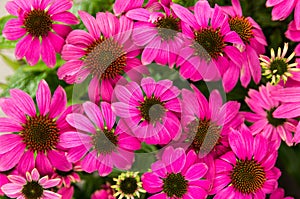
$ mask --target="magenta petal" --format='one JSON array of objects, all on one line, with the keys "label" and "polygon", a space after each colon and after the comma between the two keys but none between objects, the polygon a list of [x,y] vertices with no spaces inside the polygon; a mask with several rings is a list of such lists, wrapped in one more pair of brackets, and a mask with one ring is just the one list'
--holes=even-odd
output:
[{"label": "magenta petal", "polygon": [[30,45],[30,50],[27,51],[25,55],[27,61],[29,65],[33,66],[33,65],[37,64],[38,60],[39,62],[40,56],[40,42],[39,38],[35,37],[34,37]]},{"label": "magenta petal", "polygon": [[72,28],[69,26],[61,24],[52,24],[52,27],[55,33],[56,33],[60,36],[64,38],[72,31]]},{"label": "magenta petal", "polygon": [[163,182],[161,178],[160,178],[156,175],[152,173],[145,173],[144,175],[143,173],[142,179],[141,177],[143,183],[143,187],[147,192],[151,193],[155,193],[161,191],[163,186]]},{"label": "magenta petal", "polygon": [[49,117],[51,118],[55,118],[59,115],[65,110],[67,102],[67,98],[66,94],[64,90],[60,85],[55,91],[51,100],[50,108],[49,113]]},{"label": "magenta petal", "polygon": [[83,66],[84,62],[81,60],[71,60],[67,62],[58,69],[57,76],[58,74],[59,79],[64,79],[64,77],[68,76],[72,76],[79,72],[80,70]]},{"label": "magenta petal", "polygon": [[186,180],[193,181],[201,178],[205,175],[208,170],[208,168],[206,164],[202,163],[197,163],[193,165],[186,171],[185,176],[185,178]]},{"label": "magenta petal", "polygon": [[100,12],[96,14],[96,21],[98,22],[98,26],[101,32],[104,36],[105,37],[110,37],[115,36],[117,31],[118,31],[119,24],[119,20],[112,14],[108,12],[104,13]]},{"label": "magenta petal", "polygon": [[11,15],[18,16],[18,12],[19,8],[17,4],[13,1],[7,1],[6,5],[5,6],[6,9]]},{"label": "magenta petal", "polygon": [[22,25],[23,27],[23,23],[18,19],[11,19],[6,23],[2,33],[5,38],[9,40],[16,40],[20,38],[26,34],[26,30],[25,28],[21,28]]},{"label": "magenta petal", "polygon": [[50,15],[66,11],[67,10],[71,9],[72,5],[73,5],[73,1],[63,0],[59,0],[61,1],[54,1],[51,5],[48,11]]},{"label": "magenta petal", "polygon": [[[26,179],[20,176],[16,175],[9,175],[8,177],[9,181],[15,184],[16,184],[23,185],[21,184],[25,185],[27,183]],[[1,180],[0,182],[2,182]]]},{"label": "magenta petal", "polygon": [[188,191],[187,195],[189,195],[191,199],[198,198],[207,198],[208,193],[201,187],[195,186],[190,186],[188,187]]},{"label": "magenta petal", "polygon": [[27,51],[30,46],[32,39],[33,39],[31,35],[28,35],[26,36],[19,41],[16,46],[15,55],[17,59],[22,59],[25,55]]},{"label": "magenta petal", "polygon": [[46,81],[45,80],[41,80],[38,86],[38,88],[36,94],[36,99],[39,110],[41,115],[46,115],[49,111],[51,100],[51,92],[49,87]]},{"label": "magenta petal", "polygon": [[48,151],[48,156],[49,160],[53,166],[59,170],[64,171],[68,171],[72,169],[72,164],[68,161],[67,160],[65,155],[64,152],[59,152],[55,150],[52,150]]},{"label": "magenta petal", "polygon": [[65,41],[62,37],[57,34],[55,34],[51,32],[49,32],[48,35],[48,37],[51,42],[51,43],[55,50],[55,52],[60,53],[61,53],[62,48],[65,42]]},{"label": "magenta petal", "polygon": [[18,107],[24,111],[23,114],[25,114],[31,116],[35,116],[36,114],[35,104],[33,100],[28,94],[23,91],[19,89],[11,89],[10,92],[10,94]]},{"label": "magenta petal", "polygon": [[66,44],[67,43],[74,45],[86,46],[86,47],[90,45],[94,42],[94,38],[90,34],[83,30],[73,30],[68,36],[66,40]]},{"label": "magenta petal", "polygon": [[41,181],[42,179],[39,181],[39,184],[45,189],[46,189],[57,186],[60,182],[62,180],[60,179],[50,179],[43,182]]},{"label": "magenta petal", "polygon": [[168,197],[166,193],[158,193],[160,194],[156,194],[148,198],[149,199],[167,199]]},{"label": "magenta petal", "polygon": [[42,40],[41,54],[42,58],[42,59],[48,67],[54,67],[54,66],[56,63],[56,57],[55,50],[52,44],[51,45],[51,41],[48,37],[44,37]]},{"label": "magenta petal", "polygon": [[203,26],[207,26],[208,25],[208,21],[210,20],[212,12],[212,9],[209,4],[208,1],[198,1],[195,6],[195,17],[199,25]]},{"label": "magenta petal", "polygon": [[129,152],[121,149],[119,149],[117,153],[113,153],[111,157],[114,165],[115,165],[115,167],[123,170],[127,170],[130,169],[132,164],[134,160],[134,154],[133,152]]},{"label": "magenta petal", "polygon": [[287,18],[290,14],[292,11],[294,7],[294,1],[290,1],[286,2],[284,1],[280,3],[277,6],[273,7],[272,14],[272,20],[283,20]]},{"label": "magenta petal", "polygon": [[43,176],[44,175],[48,175],[53,173],[53,168],[49,160],[45,155],[43,152],[38,152],[36,158],[36,167],[41,175]]},{"label": "magenta petal", "polygon": [[86,172],[91,173],[97,170],[97,164],[99,164],[97,159],[97,155],[96,155],[95,151],[94,151],[87,153],[87,154],[83,159],[81,163],[82,169]]},{"label": "magenta petal", "polygon": [[139,8],[131,10],[126,13],[126,17],[127,17],[134,20],[145,22],[149,22],[150,15],[151,13],[146,9],[142,8]]},{"label": "magenta petal", "polygon": [[66,118],[67,121],[70,125],[79,130],[81,130],[85,132],[92,133],[96,133],[94,126],[88,118],[81,114],[75,113],[71,113],[73,114],[69,114]]},{"label": "magenta petal", "polygon": [[106,123],[106,127],[107,125],[108,129],[111,129],[114,125],[116,120],[116,116],[113,112],[110,104],[106,102],[102,102],[100,105],[103,116]]},{"label": "magenta petal", "polygon": [[85,134],[77,132],[65,132],[60,135],[60,146],[63,146],[65,148],[71,148],[79,146],[90,143],[91,141],[91,137]]},{"label": "magenta petal", "polygon": [[19,197],[21,194],[21,193],[23,186],[22,184],[6,183],[8,184],[3,185],[1,188],[2,190],[8,197],[15,198]]},{"label": "magenta petal", "polygon": [[[23,130],[23,128],[20,123],[13,120],[9,118],[0,118],[0,132],[18,132],[22,130]],[[1,149],[0,151],[2,151]]]},{"label": "magenta petal", "polygon": [[253,145],[254,139],[251,133],[247,131],[237,132],[239,131],[232,131],[230,135],[229,136],[229,142],[232,149],[239,159],[243,159],[243,160],[247,158],[250,159],[252,158],[253,150]]},{"label": "magenta petal", "polygon": [[73,163],[78,162],[84,155],[89,149],[88,150],[85,146],[81,145],[81,146],[71,148],[68,152],[67,157],[68,160]]},{"label": "magenta petal", "polygon": [[[199,29],[200,27],[197,23],[195,16],[186,8],[177,4],[172,4],[171,7],[177,16],[183,21],[195,29]],[[203,25],[205,24],[201,24],[199,25]]]},{"label": "magenta petal", "polygon": [[60,194],[56,193],[53,192],[48,190],[44,190],[43,193],[44,196],[45,194],[45,199],[61,199],[62,197]]},{"label": "magenta petal", "polygon": [[82,21],[89,32],[93,37],[94,38],[98,39],[100,36],[100,30],[97,24],[97,22],[94,17],[93,17],[89,14],[86,12],[82,11],[78,11],[79,15],[82,20]]},{"label": "magenta petal", "polygon": [[144,1],[142,0],[128,1],[130,2],[125,1],[125,2],[121,0],[116,0],[114,6],[113,5],[113,10],[115,14],[115,15],[119,15],[122,14],[122,13],[132,9],[141,7]]},{"label": "magenta petal", "polygon": [[98,169],[98,174],[101,176],[105,176],[109,175],[112,171],[113,165],[111,157],[107,156],[106,156],[101,160],[103,161],[99,162]]},{"label": "magenta petal", "polygon": [[186,159],[186,155],[184,149],[180,148],[179,148],[175,150],[174,151],[171,155],[170,160],[171,162],[169,163],[173,172],[176,173],[180,173],[183,168],[185,164]]},{"label": "magenta petal", "polygon": [[16,166],[19,162],[23,154],[25,149],[25,145],[21,144],[17,146],[10,151],[4,154],[1,154],[0,157],[0,171],[7,171],[11,169]]},{"label": "magenta petal", "polygon": [[55,21],[61,22],[69,25],[75,25],[79,23],[79,21],[75,15],[71,13],[66,11],[67,12],[63,12],[55,14],[51,16],[52,20]]},{"label": "magenta petal", "polygon": [[104,123],[103,116],[98,106],[95,104],[91,102],[85,102],[83,105],[84,110],[87,115],[93,123],[102,129],[104,129]]},{"label": "magenta petal", "polygon": [[234,65],[233,65],[229,67],[225,72],[223,76],[223,86],[226,93],[231,91],[235,86],[238,81],[239,77],[239,68]]},{"label": "magenta petal", "polygon": [[[10,151],[20,144],[22,141],[22,139],[20,135],[16,134],[5,134],[0,136],[0,144],[1,142],[0,149],[0,154],[4,154]],[[2,125],[1,122],[0,124]]]},{"label": "magenta petal", "polygon": [[34,169],[35,165],[35,160],[33,151],[29,150],[27,150],[23,155],[20,160],[18,166],[17,164],[17,169],[20,173],[25,175],[27,171],[32,171]]}]

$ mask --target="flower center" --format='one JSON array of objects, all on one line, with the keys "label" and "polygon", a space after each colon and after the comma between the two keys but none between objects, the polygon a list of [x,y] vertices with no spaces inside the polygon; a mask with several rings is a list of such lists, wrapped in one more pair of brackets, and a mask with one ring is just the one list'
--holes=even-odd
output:
[{"label": "flower center", "polygon": [[164,40],[169,40],[174,38],[179,30],[179,20],[178,18],[174,18],[171,16],[167,16],[160,19],[154,23],[158,29],[158,33],[160,37]]},{"label": "flower center", "polygon": [[164,103],[159,100],[161,99],[154,97],[150,97],[152,98],[146,98],[144,102],[141,103],[139,109],[141,112],[142,118],[147,121],[150,122],[154,123],[158,121],[162,120],[163,117],[166,111],[164,107]]},{"label": "flower center", "polygon": [[193,139],[193,141],[190,147],[191,148],[197,153],[201,152],[202,153],[206,154],[210,152],[217,144],[219,140],[220,136],[220,127],[215,124],[210,122],[211,121],[204,119],[206,120],[200,120],[199,122],[196,120],[193,121],[188,125],[189,131],[188,139]]},{"label": "flower center", "polygon": [[219,28],[215,30],[211,27],[207,27],[209,28],[203,28],[199,31],[194,31],[195,41],[196,41],[193,46],[195,50],[195,54],[200,56],[208,61],[212,58],[217,58],[217,57],[222,55],[223,53],[223,49],[225,46],[224,37],[222,36]]},{"label": "flower center", "polygon": [[25,197],[27,199],[38,199],[42,197],[43,193],[43,188],[42,186],[37,183],[39,182],[33,181],[29,182],[27,182],[27,184],[23,186],[22,193]]},{"label": "flower center", "polygon": [[253,27],[249,20],[244,17],[240,17],[236,16],[238,17],[234,17],[229,20],[230,29],[238,34],[243,41],[245,43],[249,43],[251,38],[253,38],[253,33],[252,31]]},{"label": "flower center", "polygon": [[275,118],[273,117],[273,113],[276,109],[277,108],[273,108],[268,111],[267,112],[267,118],[269,123],[275,127],[282,125],[286,122],[286,119],[282,118]]},{"label": "flower center", "polygon": [[105,129],[102,131],[98,130],[96,134],[93,135],[92,139],[92,143],[99,155],[100,154],[106,154],[110,153],[115,149],[118,142],[118,138],[114,133],[114,129],[110,130]]},{"label": "flower center", "polygon": [[52,20],[49,14],[43,10],[33,10],[26,14],[25,15],[24,25],[26,30],[30,34],[35,37],[46,36],[48,33],[52,28]]},{"label": "flower center", "polygon": [[174,174],[176,173],[172,173],[168,175],[167,178],[163,179],[163,183],[164,183],[163,187],[163,191],[169,196],[167,197],[173,197],[182,198],[182,197],[187,191],[188,182],[180,173]]},{"label": "flower center", "polygon": [[21,137],[23,138],[23,142],[26,144],[27,148],[33,151],[45,152],[49,150],[51,150],[55,148],[59,140],[59,130],[57,127],[56,121],[52,119],[50,119],[48,115],[44,116],[40,115],[39,116],[31,117],[27,117],[27,121],[26,122],[23,126],[24,130],[22,131],[21,132]]},{"label": "flower center", "polygon": [[232,184],[236,190],[237,189],[240,192],[246,194],[254,193],[255,192],[259,189],[263,187],[263,185],[266,180],[266,176],[263,167],[254,160],[238,160],[236,165],[235,165],[233,170],[230,176]]},{"label": "flower center", "polygon": [[89,46],[87,50],[87,54],[84,60],[86,67],[90,70],[91,74],[98,77],[102,79],[113,79],[120,75],[124,75],[124,69],[126,65],[126,53],[120,45],[112,39],[101,38],[95,42],[90,46]]},{"label": "flower center", "polygon": [[275,58],[275,60],[273,60],[270,64],[270,70],[271,70],[273,74],[277,74],[281,76],[282,75],[286,72],[288,71],[288,64],[284,59],[280,58]]},{"label": "flower center", "polygon": [[127,178],[125,178],[122,182],[121,180],[120,186],[120,190],[125,194],[134,194],[138,187],[137,182],[137,180],[135,178],[129,177]]}]

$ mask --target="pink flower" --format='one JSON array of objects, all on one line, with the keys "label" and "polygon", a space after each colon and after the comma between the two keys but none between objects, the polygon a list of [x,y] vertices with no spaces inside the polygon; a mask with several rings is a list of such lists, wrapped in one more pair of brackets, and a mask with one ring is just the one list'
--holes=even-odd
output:
[{"label": "pink flower", "polygon": [[151,64],[154,60],[157,64],[164,65],[169,65],[169,67],[173,67],[176,61],[178,53],[182,46],[183,42],[183,37],[181,31],[181,21],[169,7],[158,5],[165,12],[155,11],[151,11],[147,9],[143,8],[132,9],[126,13],[126,16],[132,19],[138,21],[134,24],[133,35],[133,40],[135,44],[139,46],[144,47],[141,56],[141,60],[144,65]]},{"label": "pink flower", "polygon": [[246,112],[244,113],[246,121],[252,122],[250,129],[253,135],[260,134],[265,137],[271,141],[275,141],[277,150],[280,147],[281,139],[286,142],[289,146],[293,145],[293,136],[292,132],[295,132],[296,130],[297,121],[288,116],[286,117],[281,114],[274,114],[274,112],[278,112],[277,110],[280,105],[280,101],[278,99],[271,96],[271,93],[283,87],[279,86],[272,86],[268,82],[266,86],[261,86],[258,91],[251,89],[248,93],[248,97],[246,97],[245,101],[249,107],[253,112]]},{"label": "pink flower", "polygon": [[36,167],[42,175],[52,173],[54,167],[63,171],[69,171],[73,166],[67,161],[63,148],[58,146],[60,136],[62,132],[71,128],[65,120],[66,115],[72,111],[72,107],[66,108],[67,99],[66,98],[66,94],[62,87],[59,86],[51,97],[50,89],[46,81],[42,80],[39,84],[36,94],[37,110],[34,101],[28,94],[21,90],[17,89],[11,89],[10,92],[11,98],[2,98],[0,101],[0,106],[7,117],[3,118],[0,118],[0,132],[6,132],[0,134],[0,171],[5,171],[11,169],[17,165],[17,169],[21,174]]},{"label": "pink flower", "polygon": [[96,87],[99,82],[102,83],[100,87],[103,99],[110,102],[111,94],[116,82],[121,78],[124,73],[127,73],[130,78],[135,79],[141,77],[140,73],[148,72],[145,66],[141,66],[140,60],[135,57],[139,54],[139,51],[131,40],[131,35],[133,27],[133,22],[124,16],[118,18],[110,13],[97,13],[96,19],[89,14],[83,11],[79,11],[79,15],[88,32],[81,30],[73,30],[68,36],[62,51],[62,58],[67,61],[64,65],[59,68],[57,73],[59,78],[65,80],[68,84],[80,83],[86,79],[88,75],[92,75],[93,79],[92,87]]},{"label": "pink flower", "polygon": [[260,83],[261,75],[261,69],[259,59],[259,54],[265,53],[265,47],[267,44],[266,39],[260,27],[251,17],[247,17],[247,18],[243,16],[241,6],[239,0],[232,0],[232,6],[226,6],[222,8],[229,16],[228,20],[229,24],[231,30],[236,32],[244,42],[245,46],[244,48],[241,48],[242,59],[242,63],[241,67],[237,65],[233,66],[231,69],[226,71],[223,76],[223,84],[226,92],[231,91],[237,83],[239,75],[241,83],[244,87],[247,87],[251,79],[251,75],[256,84]]},{"label": "pink flower", "polygon": [[32,198],[49,199],[47,198],[56,199],[61,199],[61,195],[48,190],[49,188],[54,187],[60,182],[60,179],[48,179],[48,176],[43,176],[45,177],[40,178],[40,174],[36,168],[35,168],[30,172],[26,172],[26,178],[23,177],[18,175],[9,175],[8,178],[9,179],[11,183],[6,184],[2,186],[2,190],[8,197],[13,198],[23,199]]},{"label": "pink flower", "polygon": [[112,195],[114,195],[114,191],[111,187],[110,183],[106,182],[108,183],[102,185],[100,190],[95,191],[92,195],[91,198],[92,199],[114,199],[116,198]]},{"label": "pink flower", "polygon": [[142,177],[143,186],[145,190],[149,193],[156,194],[148,198],[151,199],[173,199],[192,198],[203,199],[207,197],[207,189],[209,185],[208,181],[203,179],[203,176],[207,173],[208,167],[203,163],[196,163],[197,157],[194,151],[190,151],[186,156],[184,149],[180,148],[175,149],[170,146],[165,149],[161,159],[154,163],[153,163],[151,167],[152,171],[145,173]]},{"label": "pink flower", "polygon": [[272,14],[272,20],[283,20],[287,18],[292,12],[294,9],[294,19],[297,29],[300,29],[300,14],[299,16],[300,10],[300,1],[298,0],[267,0],[266,3],[266,7],[273,7]]},{"label": "pink flower", "polygon": [[77,113],[72,113],[67,116],[67,120],[71,126],[72,126],[78,130],[62,133],[59,145],[69,149],[67,157],[72,163],[81,160],[81,166],[83,170],[89,173],[93,172],[97,170],[100,176],[106,176],[112,172],[112,168],[115,167],[119,169],[126,170],[130,168],[134,160],[134,155],[133,151],[140,149],[140,142],[135,138],[129,135],[124,130],[124,125],[121,121],[117,122],[116,120],[116,116],[111,109],[111,105],[105,102],[100,102],[100,108],[95,104],[91,102],[84,102],[83,108],[87,116]]},{"label": "pink flower", "polygon": [[[179,54],[176,64],[179,68],[179,74],[186,79],[190,78],[193,81],[197,81],[203,79],[206,81],[219,80],[224,74],[228,70],[232,71],[237,67],[233,65],[241,65],[241,54],[238,48],[234,47],[238,45],[243,47],[244,43],[236,32],[230,30],[227,17],[222,11],[220,7],[216,5],[214,9],[212,9],[207,1],[198,1],[194,8],[194,15],[186,8],[176,4],[172,4],[171,7],[175,13],[186,25],[181,27],[185,36],[189,38],[185,43]],[[229,59],[231,59],[234,64],[229,64]]]},{"label": "pink flower", "polygon": [[292,197],[284,197],[284,189],[280,188],[277,188],[275,191],[274,190],[270,196],[270,199],[295,199]]},{"label": "pink flower", "polygon": [[38,0],[25,2],[21,0],[12,0],[7,2],[6,7],[7,11],[12,15],[16,16],[18,17],[8,21],[5,25],[3,32],[4,37],[9,40],[17,40],[22,38],[17,44],[15,54],[18,60],[25,56],[29,65],[35,65],[41,57],[42,59],[48,67],[53,67],[56,63],[56,53],[60,53],[65,42],[65,38],[72,29],[68,26],[80,23],[74,14],[67,12],[72,6],[72,1],[66,0],[58,0],[48,1]]},{"label": "pink flower", "polygon": [[76,162],[78,163],[73,164],[73,166],[71,170],[67,171],[61,171],[57,169],[54,168],[54,171],[52,175],[51,176],[52,179],[59,178],[57,179],[61,179],[60,183],[56,186],[59,187],[67,187],[67,188],[71,187],[71,183],[81,182],[80,181],[80,177],[78,173],[76,173],[82,171],[81,167],[80,162]]},{"label": "pink flower", "polygon": [[275,146],[261,135],[254,137],[246,127],[240,131],[233,131],[229,136],[229,143],[232,151],[228,152],[215,161],[216,171],[215,183],[212,192],[216,193],[214,199],[229,198],[244,198],[248,199],[261,198],[265,198],[267,194],[272,193],[277,187],[277,181],[281,173],[278,168],[274,167],[278,154]]},{"label": "pink flower", "polygon": [[193,150],[198,154],[199,158],[202,158],[209,154],[216,156],[223,154],[228,150],[228,135],[231,131],[232,128],[237,129],[244,122],[239,112],[240,104],[235,101],[230,101],[223,104],[222,101],[222,97],[217,90],[214,90],[210,93],[209,102],[205,97],[195,86],[192,86],[194,92],[184,89],[182,91],[183,104],[182,123],[185,134],[184,135],[184,142],[189,145],[189,149]]},{"label": "pink flower", "polygon": [[74,194],[74,187],[72,186],[68,187],[63,187],[58,190],[57,193],[61,195],[62,196],[61,199],[72,199]]},{"label": "pink flower", "polygon": [[132,9],[139,8],[141,8],[144,2],[144,0],[125,0],[127,1],[120,0],[116,0],[113,6],[113,11],[117,16],[123,14]]},{"label": "pink flower", "polygon": [[166,144],[180,135],[181,128],[180,127],[180,123],[178,119],[178,115],[181,111],[181,107],[180,100],[177,98],[181,92],[177,87],[173,86],[173,82],[169,80],[162,80],[157,82],[149,77],[141,80],[141,86],[135,82],[131,82],[124,86],[116,86],[114,95],[116,95],[117,101],[112,103],[113,111],[119,116],[124,119],[125,122],[131,130],[134,136],[148,144]]}]

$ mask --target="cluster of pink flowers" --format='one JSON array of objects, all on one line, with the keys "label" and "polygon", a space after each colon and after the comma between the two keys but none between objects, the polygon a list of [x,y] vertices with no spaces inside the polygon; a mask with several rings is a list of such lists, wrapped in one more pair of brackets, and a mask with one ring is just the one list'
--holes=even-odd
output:
[{"label": "cluster of pink flowers", "polygon": [[[90,174],[95,172],[102,177],[108,176],[115,170],[128,171],[138,164],[137,153],[146,145],[153,145],[159,150],[155,155],[156,160],[140,176],[131,173],[122,175],[113,187],[109,182],[92,195],[92,199],[119,198],[134,199],[144,192],[151,199],[198,199],[212,197],[216,199],[229,198],[263,199],[268,197],[272,199],[284,199],[284,191],[277,186],[281,171],[275,166],[280,145],[296,146],[300,141],[300,70],[297,63],[289,64],[294,55],[300,55],[300,44],[286,60],[287,46],[275,56],[274,49],[270,58],[264,55],[267,43],[261,27],[250,17],[243,16],[240,0],[232,0],[232,6],[211,6],[207,0],[200,0],[192,7],[186,8],[169,0],[151,0],[145,5],[143,0],[116,0],[112,12],[98,12],[95,17],[84,11],[78,11],[79,19],[69,11],[73,3],[69,0],[34,0],[27,2],[23,0],[10,0],[6,5],[7,11],[18,18],[9,19],[2,32],[7,40],[18,40],[15,53],[18,60],[25,57],[29,65],[35,65],[41,59],[50,68],[55,66],[57,54],[66,62],[57,69],[57,77],[69,84],[81,84],[88,81],[87,95],[89,99],[80,104],[70,104],[64,89],[60,86],[52,93],[46,80],[40,81],[34,99],[27,93],[19,89],[10,89],[10,97],[0,98],[0,107],[6,116],[0,118],[0,194],[19,199],[71,199],[74,194],[74,184],[81,181],[79,174],[83,171]],[[286,33],[286,38],[300,43],[300,1],[267,0],[266,7],[273,6],[272,20],[284,20],[294,9],[295,16]],[[246,89],[251,80],[260,88],[250,89],[244,101],[250,110],[241,110],[241,102],[224,99],[222,93],[228,93],[234,89],[238,82]],[[171,79],[162,79],[151,75],[152,71],[167,65],[169,70],[177,71],[181,80],[187,81],[190,88],[182,88]],[[211,89],[209,95],[195,85],[199,82],[221,82],[221,89]],[[80,19],[86,30],[73,29],[69,26],[78,24]],[[270,82],[261,85],[262,74],[270,78]]]}]

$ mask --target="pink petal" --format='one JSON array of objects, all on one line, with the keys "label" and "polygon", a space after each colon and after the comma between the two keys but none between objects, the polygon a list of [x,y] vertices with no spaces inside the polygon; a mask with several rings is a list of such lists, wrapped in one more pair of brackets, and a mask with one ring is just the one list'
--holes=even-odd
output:
[{"label": "pink petal", "polygon": [[96,104],[89,102],[85,102],[83,105],[85,112],[91,121],[96,125],[102,129],[104,129],[104,123],[103,119],[104,119],[102,114],[99,108]]},{"label": "pink petal", "polygon": [[202,26],[207,26],[210,19],[212,13],[212,9],[207,1],[198,1],[195,6],[194,10],[195,14],[195,18],[196,18],[198,24]]},{"label": "pink petal", "polygon": [[26,30],[25,28],[21,28],[22,25],[23,27],[23,23],[18,19],[10,19],[5,25],[2,33],[5,38],[9,40],[16,40],[20,38],[26,34]]},{"label": "pink petal", "polygon": [[84,63],[82,60],[72,60],[68,61],[58,69],[57,76],[58,74],[59,79],[64,79],[64,77],[69,76],[75,75],[75,74],[79,72],[82,67],[83,67]]},{"label": "pink petal", "polygon": [[23,154],[25,149],[25,145],[24,144],[20,144],[8,152],[0,155],[0,171],[7,171],[11,169],[16,166],[19,162]]},{"label": "pink petal", "polygon": [[168,198],[166,193],[158,193],[160,194],[156,194],[148,198],[149,199],[164,199]]},{"label": "pink petal", "polygon": [[53,166],[59,170],[64,171],[68,171],[72,169],[72,165],[66,158],[65,154],[63,152],[59,152],[55,150],[51,150],[49,151],[48,152],[48,156],[49,160]]},{"label": "pink petal", "polygon": [[60,135],[60,146],[63,146],[65,148],[71,148],[87,144],[91,142],[91,137],[85,134],[77,132],[65,132]]},{"label": "pink petal", "polygon": [[18,14],[19,6],[13,1],[7,1],[7,2],[5,6],[6,9],[11,15],[18,16]]},{"label": "pink petal", "polygon": [[69,161],[74,163],[79,161],[84,155],[84,154],[88,152],[88,149],[84,146],[82,145],[78,147],[74,147],[70,149],[67,155],[67,157]]},{"label": "pink petal", "polygon": [[40,180],[39,183],[41,186],[43,186],[44,189],[46,189],[57,186],[60,182],[62,180],[60,179],[51,179],[46,181],[42,183],[41,182]]},{"label": "pink petal", "polygon": [[273,8],[272,13],[272,20],[283,20],[287,18],[290,14],[292,11],[294,7],[294,0],[290,0],[292,1],[285,2],[285,1],[280,3],[276,6]]},{"label": "pink petal", "polygon": [[144,1],[143,0],[139,0],[131,1],[127,2],[127,1],[125,2],[121,0],[116,0],[114,6],[113,5],[113,10],[115,14],[115,15],[119,16],[118,15],[122,14],[122,13],[135,8],[141,7]]},{"label": "pink petal", "polygon": [[188,189],[187,195],[191,196],[190,197],[190,199],[197,198],[206,198],[208,194],[203,188],[196,186],[189,186]]},{"label": "pink petal", "polygon": [[23,114],[25,114],[31,116],[35,116],[36,114],[35,104],[33,100],[28,94],[23,91],[19,89],[11,89],[10,92],[10,94],[18,107],[23,110]]},{"label": "pink petal", "polygon": [[64,38],[72,31],[72,28],[69,26],[61,24],[52,24],[52,28],[56,34],[57,33],[60,36]]},{"label": "pink petal", "polygon": [[57,34],[55,34],[51,32],[49,32],[48,37],[51,42],[51,43],[55,50],[55,52],[60,53],[61,53],[62,48],[65,42],[65,41],[62,37]]},{"label": "pink petal", "polygon": [[56,63],[56,57],[55,50],[52,44],[50,39],[47,37],[43,37],[42,41],[41,54],[42,59],[45,63],[47,66],[53,68]]},{"label": "pink petal", "polygon": [[97,165],[99,164],[98,162],[96,153],[94,151],[92,152],[87,153],[87,154],[83,159],[81,163],[82,169],[86,172],[91,173],[97,170]]},{"label": "pink petal", "polygon": [[17,196],[21,195],[21,192],[23,185],[11,183],[10,183],[3,185],[1,188],[4,193],[9,197],[14,198],[19,197]]},{"label": "pink petal", "polygon": [[40,177],[40,175],[37,169],[35,167],[31,172],[31,176],[33,181],[38,181]]},{"label": "pink petal", "polygon": [[226,93],[230,92],[235,86],[238,81],[239,77],[239,68],[234,65],[232,66],[230,66],[226,71],[223,76],[223,86]]},{"label": "pink petal", "polygon": [[207,165],[203,163],[197,163],[193,165],[186,171],[185,175],[185,179],[191,181],[193,181],[201,178],[207,173],[208,169]]},{"label": "pink petal", "polygon": [[98,39],[100,36],[100,30],[97,24],[98,24],[94,17],[93,17],[89,14],[86,12],[82,11],[78,11],[80,17],[85,26],[89,32],[92,36],[94,38]]},{"label": "pink petal", "polygon": [[16,175],[10,175],[8,176],[7,176],[10,182],[15,183],[13,184],[24,185],[27,183],[26,179],[20,176]]},{"label": "pink petal", "polygon": [[158,53],[158,49],[160,49],[161,45],[161,39],[158,37],[156,37],[146,46],[142,53],[142,61],[143,65],[146,65],[151,64],[156,57]]},{"label": "pink petal", "polygon": [[25,56],[27,61],[29,65],[32,65],[30,66],[36,65],[40,58],[40,47],[41,47],[39,38],[35,37],[34,37],[30,45],[30,50],[26,52]]},{"label": "pink petal", "polygon": [[15,55],[17,59],[22,59],[25,55],[29,48],[33,38],[32,37],[31,35],[26,35],[28,36],[23,37],[16,45]]},{"label": "pink petal", "polygon": [[77,45],[83,46],[87,47],[93,43],[95,39],[88,33],[86,31],[82,30],[73,30],[68,36],[65,42],[76,46]]},{"label": "pink petal", "polygon": [[155,193],[161,191],[163,186],[163,181],[158,176],[153,173],[145,173],[144,175],[143,173],[142,179],[141,177],[143,183],[143,187],[147,192],[151,193]]},{"label": "pink petal", "polygon": [[53,172],[53,168],[49,160],[45,155],[43,152],[38,152],[36,156],[36,168],[37,168],[39,172],[42,176],[51,174]]},{"label": "pink petal", "polygon": [[48,10],[48,13],[51,15],[58,13],[63,12],[67,10],[71,9],[72,5],[73,5],[73,1],[63,0],[59,1],[55,1],[53,2]]},{"label": "pink petal", "polygon": [[36,99],[39,110],[41,115],[46,115],[49,111],[51,100],[51,92],[49,87],[46,81],[45,80],[41,80],[38,86],[38,88],[36,94]]},{"label": "pink petal", "polygon": [[[23,130],[23,128],[20,123],[13,120],[9,118],[0,118],[0,132],[18,132],[22,130]],[[1,150],[0,155],[2,151],[3,152],[1,148],[0,152]]]},{"label": "pink petal", "polygon": [[172,4],[171,7],[172,9],[179,18],[190,26],[194,28],[194,29],[198,29],[201,27],[199,25],[204,25],[205,24],[200,24],[198,25],[196,19],[194,15],[186,8],[177,4]]},{"label": "pink petal", "polygon": [[60,194],[52,192],[52,191],[45,190],[43,191],[44,199],[61,199],[62,197]]},{"label": "pink petal", "polygon": [[136,9],[130,10],[126,13],[126,17],[127,17],[134,20],[145,22],[149,22],[150,12],[146,9],[142,8],[138,8]]},{"label": "pink petal", "polygon": [[35,165],[35,160],[33,151],[29,150],[27,150],[23,155],[20,160],[17,166],[17,170],[22,174],[26,174],[27,171],[32,171],[34,169]]},{"label": "pink petal", "polygon": [[96,20],[99,28],[101,32],[104,36],[105,37],[110,37],[115,36],[116,32],[118,31],[119,23],[119,22],[116,17],[112,14],[108,12],[104,13],[99,12],[96,16]]},{"label": "pink petal", "polygon": [[51,100],[50,108],[49,113],[49,117],[51,118],[55,118],[59,115],[65,110],[67,102],[67,98],[66,94],[64,90],[60,85],[55,91]]},{"label": "pink petal", "polygon": [[175,150],[174,151],[171,155],[170,160],[172,162],[167,163],[170,164],[171,168],[174,173],[179,173],[183,168],[185,164],[186,159],[186,155],[184,149],[180,148],[179,148]]},{"label": "pink petal", "polygon": [[285,0],[267,0],[266,3],[266,7],[271,7],[276,5],[284,1]]},{"label": "pink petal", "polygon": [[108,129],[111,129],[114,125],[116,120],[116,116],[113,112],[110,104],[105,102],[102,102],[100,105],[102,113],[103,113],[103,117],[106,122],[106,127],[107,125]]},{"label": "pink petal", "polygon": [[62,58],[65,60],[75,60],[80,58],[86,55],[86,52],[84,48],[83,50],[83,47],[73,45],[69,44],[67,44],[63,46],[62,54]]},{"label": "pink petal", "polygon": [[79,23],[79,21],[75,15],[69,12],[65,11],[65,12],[58,13],[51,16],[52,20],[55,21],[61,22],[69,25],[75,25]]}]

